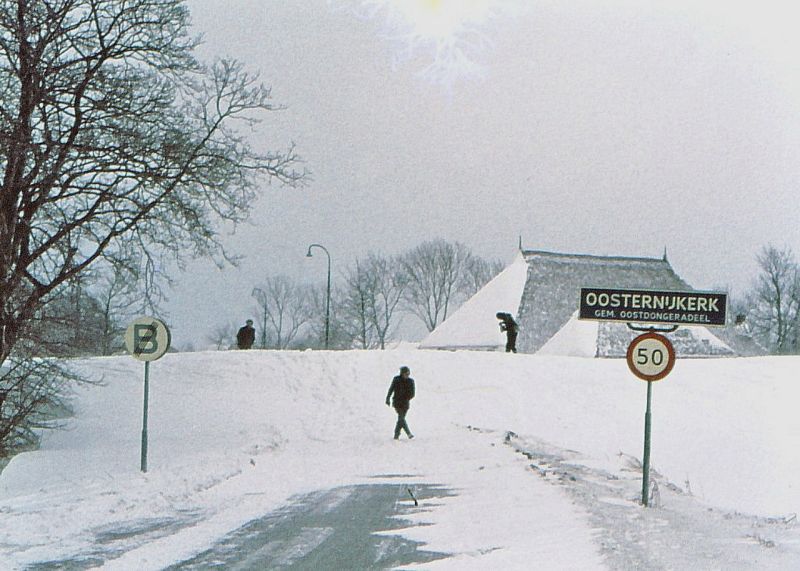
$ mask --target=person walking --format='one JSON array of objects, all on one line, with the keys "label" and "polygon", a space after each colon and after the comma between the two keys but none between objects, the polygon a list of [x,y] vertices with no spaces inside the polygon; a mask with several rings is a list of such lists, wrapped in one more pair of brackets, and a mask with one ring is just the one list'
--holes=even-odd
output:
[{"label": "person walking", "polygon": [[518,325],[514,320],[510,313],[499,312],[495,315],[500,321],[499,326],[501,331],[505,331],[507,335],[507,341],[505,349],[506,352],[511,352],[516,353],[516,341],[519,329]]},{"label": "person walking", "polygon": [[238,331],[236,337],[238,349],[251,349],[255,340],[255,331],[252,320],[248,319],[245,326],[241,327]]},{"label": "person walking", "polygon": [[406,416],[410,407],[410,400],[414,398],[415,394],[415,385],[414,381],[410,376],[410,369],[406,366],[400,367],[400,374],[394,377],[386,397],[386,405],[390,407],[390,399],[393,395],[392,405],[397,413],[398,417],[394,433],[394,439],[398,439],[402,429],[410,439],[415,438],[411,432],[406,421]]}]

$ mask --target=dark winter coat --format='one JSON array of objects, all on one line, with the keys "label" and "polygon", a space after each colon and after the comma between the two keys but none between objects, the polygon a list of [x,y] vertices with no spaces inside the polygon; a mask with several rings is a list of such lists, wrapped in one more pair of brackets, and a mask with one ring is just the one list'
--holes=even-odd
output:
[{"label": "dark winter coat", "polygon": [[237,347],[240,349],[249,349],[253,346],[255,339],[255,329],[251,326],[245,325],[238,330],[237,337]]},{"label": "dark winter coat", "polygon": [[393,378],[391,386],[386,397],[387,404],[391,396],[394,395],[392,404],[396,408],[405,409],[409,409],[409,401],[415,397],[415,384],[412,378],[403,379],[402,375],[398,375]]},{"label": "dark winter coat", "polygon": [[501,330],[515,335],[518,331],[518,325],[510,314],[506,313],[501,313],[503,314],[498,314],[501,321],[499,325]]}]

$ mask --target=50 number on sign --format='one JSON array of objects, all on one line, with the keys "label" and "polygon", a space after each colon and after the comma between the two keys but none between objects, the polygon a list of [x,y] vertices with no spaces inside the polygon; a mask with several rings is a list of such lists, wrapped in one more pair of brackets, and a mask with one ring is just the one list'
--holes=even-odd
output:
[{"label": "50 number on sign", "polygon": [[674,366],[675,358],[674,350],[669,340],[662,335],[655,333],[647,333],[634,339],[628,348],[627,357],[628,366],[635,376],[647,381],[654,381],[659,380],[667,376]]}]

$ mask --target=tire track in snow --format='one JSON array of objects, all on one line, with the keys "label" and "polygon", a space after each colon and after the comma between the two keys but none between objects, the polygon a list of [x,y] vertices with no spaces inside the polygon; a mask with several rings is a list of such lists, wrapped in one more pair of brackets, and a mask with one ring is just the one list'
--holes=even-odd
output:
[{"label": "tire track in snow", "polygon": [[554,485],[563,487],[576,503],[586,509],[596,530],[602,553],[610,568],[623,570],[708,568],[747,571],[754,569],[800,569],[800,533],[796,516],[778,517],[762,517],[727,511],[708,506],[669,481],[651,468],[651,508],[641,506],[641,465],[636,458],[619,453],[620,469],[615,473],[583,465],[578,452],[561,449],[529,437],[521,437],[512,432],[506,432],[504,442],[531,461],[529,468],[543,479]]}]

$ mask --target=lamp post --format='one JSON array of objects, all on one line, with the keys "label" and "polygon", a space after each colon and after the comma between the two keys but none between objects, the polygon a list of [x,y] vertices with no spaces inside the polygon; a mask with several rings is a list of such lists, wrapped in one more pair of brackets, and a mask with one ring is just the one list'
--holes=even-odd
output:
[{"label": "lamp post", "polygon": [[263,310],[263,318],[261,326],[261,348],[266,350],[266,332],[268,312],[267,303],[267,294],[259,287],[255,287],[252,292],[251,295],[257,299],[261,298],[262,302],[261,303]]},{"label": "lamp post", "polygon": [[329,349],[329,335],[330,313],[331,282],[331,258],[327,249],[323,246],[319,244],[313,244],[309,246],[307,253],[307,257],[312,257],[312,248],[316,247],[321,249],[326,253],[328,261],[327,272],[327,287],[326,304],[325,327],[325,349]]}]

